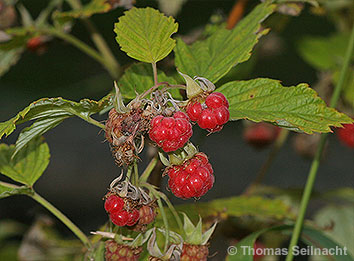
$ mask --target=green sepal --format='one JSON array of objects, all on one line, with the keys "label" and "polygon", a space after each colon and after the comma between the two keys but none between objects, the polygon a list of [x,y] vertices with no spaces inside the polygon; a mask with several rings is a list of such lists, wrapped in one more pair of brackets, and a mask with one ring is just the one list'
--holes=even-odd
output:
[{"label": "green sepal", "polygon": [[194,226],[194,225],[185,213],[182,213],[184,217],[184,223],[183,227],[185,234],[185,242],[189,244],[196,245],[206,245],[214,231],[217,224],[216,222],[215,224],[204,233],[202,231],[202,220],[199,216],[199,220],[196,226]]},{"label": "green sepal", "polygon": [[186,83],[186,89],[187,97],[190,99],[197,96],[203,92],[203,90],[201,86],[194,80],[189,76],[178,71],[178,72],[184,79]]},{"label": "green sepal", "polygon": [[120,113],[125,113],[129,111],[129,109],[125,106],[122,95],[120,91],[116,81],[114,81],[115,92],[115,96],[113,100],[113,105],[117,112]]}]

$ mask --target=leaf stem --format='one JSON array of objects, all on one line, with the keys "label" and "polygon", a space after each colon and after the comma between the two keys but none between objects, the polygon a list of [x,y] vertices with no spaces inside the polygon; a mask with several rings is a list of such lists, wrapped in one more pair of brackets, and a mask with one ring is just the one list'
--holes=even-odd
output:
[{"label": "leaf stem", "polygon": [[179,228],[182,233],[185,233],[182,222],[176,210],[168,198],[163,192],[159,192],[160,197],[166,202],[170,210],[174,216],[176,221]]},{"label": "leaf stem", "polygon": [[[83,21],[83,22],[90,34],[92,40],[99,51],[103,56],[107,62],[107,64],[110,64],[110,70],[108,70],[112,77],[116,80],[118,79],[121,73],[120,65],[114,56],[103,37],[101,35],[98,31],[95,25],[87,18],[81,20]],[[69,3],[73,9],[81,9],[82,5],[80,1],[78,0],[68,0]]]},{"label": "leaf stem", "polygon": [[[91,242],[85,234],[69,219],[59,210],[33,190],[33,188],[29,187],[27,188],[31,191],[28,193],[21,193],[23,194],[33,198],[36,201],[44,207],[55,216],[69,228],[83,243],[89,250],[92,246]],[[10,188],[14,189],[18,189],[25,188],[16,185],[0,181],[0,185]]]},{"label": "leaf stem", "polygon": [[157,72],[157,68],[156,63],[152,63],[153,73],[154,80],[154,84],[157,85],[158,83]]},{"label": "leaf stem", "polygon": [[104,130],[105,129],[105,125],[97,121],[90,117],[83,117],[78,114],[77,115],[77,116],[91,124],[92,124]]},{"label": "leaf stem", "polygon": [[65,33],[53,27],[47,27],[45,28],[35,28],[34,30],[41,32],[45,34],[52,35],[61,39],[71,44],[88,55],[95,60],[103,65],[112,76],[116,74],[115,70],[112,67],[109,61],[108,61],[99,53],[94,49],[82,41],[70,34]]},{"label": "leaf stem", "polygon": [[140,182],[138,183],[142,182],[146,182],[149,177],[151,173],[155,167],[158,161],[158,160],[157,156],[153,157],[152,159],[140,177]]},{"label": "leaf stem", "polygon": [[81,240],[89,250],[92,246],[91,242],[85,234],[69,219],[59,210],[55,207],[52,204],[35,192],[33,195],[31,195],[32,198],[43,206],[61,221]]},{"label": "leaf stem", "polygon": [[136,159],[134,162],[134,184],[137,186],[139,182],[138,166]]},{"label": "leaf stem", "polygon": [[169,226],[166,214],[160,197],[158,195],[157,200],[157,202],[162,216],[165,227],[166,233],[164,249],[164,251],[165,253],[167,249],[169,244]]},{"label": "leaf stem", "polygon": [[[312,191],[319,165],[320,160],[325,143],[328,134],[322,134],[314,159],[311,166],[301,201],[300,206],[299,212],[292,235],[291,240],[289,246],[289,253],[287,257],[286,256],[286,261],[292,261],[294,253],[293,252],[294,247],[297,245],[302,229],[307,207],[311,196]],[[341,68],[340,78],[336,86],[332,97],[330,103],[330,107],[336,107],[339,97],[349,65],[350,59],[352,55],[354,47],[354,27],[353,25],[350,38],[346,52],[342,69]]]}]

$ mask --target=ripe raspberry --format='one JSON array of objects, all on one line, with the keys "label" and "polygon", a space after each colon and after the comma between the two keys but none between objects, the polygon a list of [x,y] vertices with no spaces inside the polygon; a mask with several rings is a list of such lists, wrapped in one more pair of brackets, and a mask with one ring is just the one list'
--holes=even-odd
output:
[{"label": "ripe raspberry", "polygon": [[206,261],[209,253],[209,250],[207,245],[196,245],[188,244],[184,243],[183,245],[181,257],[180,261],[188,261],[192,260],[197,261]]},{"label": "ripe raspberry", "polygon": [[138,261],[141,253],[143,251],[142,247],[132,247],[125,245],[121,245],[116,242],[113,240],[109,240],[105,242],[105,260],[108,261]]},{"label": "ripe raspberry", "polygon": [[337,131],[337,134],[339,138],[342,143],[349,147],[354,148],[354,123],[350,124],[343,124],[343,128],[339,128]]},{"label": "ripe raspberry", "polygon": [[127,225],[127,224],[129,220],[129,213],[127,211],[123,210],[120,211],[111,213],[110,216],[111,222],[118,226],[123,226]]},{"label": "ripe raspberry", "polygon": [[244,133],[243,135],[244,139],[248,144],[257,148],[261,148],[265,147],[275,141],[280,132],[280,128],[268,123],[262,122],[258,123],[253,123],[250,125],[245,127]]},{"label": "ripe raspberry", "polygon": [[122,210],[124,206],[124,201],[121,197],[114,195],[110,195],[106,200],[104,205],[105,209],[108,213],[118,212]]},{"label": "ripe raspberry", "polygon": [[198,153],[192,158],[186,161],[181,165],[171,167],[166,170],[169,176],[168,184],[172,192],[176,197],[183,198],[199,197],[203,195],[212,188],[214,181],[213,170],[211,165],[208,161],[207,156],[203,153]]},{"label": "ripe raspberry", "polygon": [[192,121],[196,121],[201,128],[206,129],[210,132],[217,132],[221,130],[224,124],[228,121],[230,116],[229,109],[229,104],[225,96],[221,93],[217,92],[213,92],[206,97],[205,103],[202,104],[198,101],[191,102],[186,109],[188,115]]},{"label": "ripe raspberry", "polygon": [[134,209],[132,212],[128,212],[128,215],[127,226],[132,226],[136,224],[139,220],[140,216],[140,214],[138,210]]},{"label": "ripe raspberry", "polygon": [[188,116],[182,112],[177,112],[171,117],[165,117],[161,115],[157,116],[153,118],[150,124],[151,128],[149,132],[149,136],[151,140],[156,142],[165,152],[169,152],[174,151],[184,146],[187,141],[189,140],[193,133],[191,124],[190,124]]}]

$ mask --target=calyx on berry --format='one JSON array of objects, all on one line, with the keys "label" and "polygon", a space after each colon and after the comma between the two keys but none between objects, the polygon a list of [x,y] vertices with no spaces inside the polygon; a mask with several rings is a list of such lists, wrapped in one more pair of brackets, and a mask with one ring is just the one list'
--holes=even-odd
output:
[{"label": "calyx on berry", "polygon": [[[215,90],[215,85],[207,79],[202,77],[197,77],[197,76],[193,79],[189,76],[180,72],[179,73],[184,79],[186,83],[186,87],[187,97],[190,99],[196,97],[204,92],[211,92]],[[197,79],[201,83],[196,82]]]},{"label": "calyx on berry", "polygon": [[[183,240],[181,236],[177,233],[170,231],[167,233],[169,233],[170,245],[168,249],[163,253],[158,246],[156,238],[157,238],[156,232],[156,228],[152,228],[152,234],[147,244],[147,248],[150,255],[149,260],[157,260],[155,259],[166,261],[179,261],[182,252]],[[167,232],[164,229],[158,229],[158,231],[162,233],[165,237]]]},{"label": "calyx on berry", "polygon": [[183,213],[184,219],[184,227],[185,235],[183,239],[184,240],[181,258],[180,261],[194,260],[203,261],[207,260],[207,257],[209,253],[208,246],[207,244],[216,227],[217,223],[214,223],[208,230],[203,233],[202,228],[202,221],[200,217],[199,221],[195,227],[194,225],[185,213]]}]

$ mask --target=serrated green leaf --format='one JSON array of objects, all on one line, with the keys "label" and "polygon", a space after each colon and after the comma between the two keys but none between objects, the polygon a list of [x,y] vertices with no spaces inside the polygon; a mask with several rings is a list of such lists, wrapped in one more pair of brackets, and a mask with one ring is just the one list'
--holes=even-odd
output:
[{"label": "serrated green leaf", "polygon": [[289,87],[283,87],[279,81],[265,78],[261,78],[247,81],[236,81],[227,83],[217,89],[225,95],[229,101],[230,105],[230,120],[247,119],[257,122],[264,121],[272,122],[282,127],[310,134],[314,132],[331,132],[330,126],[340,127],[344,123],[351,123],[352,119],[344,114],[332,108],[327,107],[325,102],[317,96],[316,92],[305,84]]},{"label": "serrated green leaf", "polygon": [[0,140],[3,135],[9,136],[16,128],[16,125],[32,120],[36,121],[31,126],[24,129],[16,143],[16,148],[15,152],[19,151],[22,148],[32,139],[41,135],[47,131],[55,127],[65,119],[70,117],[77,116],[87,121],[89,120],[91,115],[99,112],[111,104],[111,95],[108,95],[99,101],[95,101],[87,99],[84,99],[79,102],[70,101],[62,98],[43,98],[32,103],[16,115],[16,116],[5,122],[0,123]]},{"label": "serrated green leaf", "polygon": [[116,23],[114,31],[117,35],[116,39],[120,46],[122,51],[126,52],[128,56],[140,61],[150,63],[155,63],[163,59],[172,51],[175,46],[175,41],[170,37],[173,33],[177,32],[178,24],[174,22],[173,17],[167,17],[153,8],[148,7],[146,8],[133,8],[130,10],[125,12],[125,15],[120,17],[118,23]]},{"label": "serrated green leaf", "polygon": [[266,30],[260,30],[260,23],[274,11],[275,6],[267,2],[259,5],[249,14],[239,22],[237,26],[232,30],[228,30],[224,28],[220,28],[205,40],[196,42],[188,47],[181,39],[177,39],[177,44],[174,50],[176,66],[180,71],[189,75],[204,77],[215,83],[226,74],[233,67],[237,64],[248,60],[251,54],[252,49],[260,37],[268,31]]},{"label": "serrated green leaf", "polygon": [[15,150],[15,146],[13,145],[0,144],[0,173],[20,183],[32,186],[43,173],[47,167],[49,163],[49,159],[50,155],[48,146],[40,136],[30,142],[14,157],[12,157]]},{"label": "serrated green leaf", "polygon": [[22,53],[22,48],[17,48],[19,49],[15,49],[7,51],[0,50],[0,77],[7,72],[10,68],[12,66],[16,64],[20,58]]},{"label": "serrated green leaf", "polygon": [[[311,36],[305,37],[297,42],[297,48],[300,54],[304,60],[317,69],[322,70],[334,69],[341,66],[344,60],[344,56],[346,51],[349,40],[349,34],[337,34],[327,37]],[[354,55],[353,53],[352,59],[354,59]]]},{"label": "serrated green leaf", "polygon": [[69,21],[72,19],[82,18],[86,18],[90,17],[95,14],[108,12],[111,8],[110,4],[105,0],[92,0],[87,4],[82,7],[82,8],[69,11],[65,12],[61,12],[57,11],[53,13],[53,19],[54,19],[60,23],[64,23]]},{"label": "serrated green leaf", "polygon": [[[136,93],[140,94],[152,87],[154,84],[153,77],[153,73],[152,66],[148,64],[140,63],[136,63],[129,67],[125,72],[118,82],[119,88],[123,96],[128,99],[133,99],[136,97]],[[176,84],[176,80],[174,78],[166,76],[164,72],[158,70],[158,82],[168,82],[171,84]],[[170,91],[176,98],[180,97],[178,90]]]},{"label": "serrated green leaf", "polygon": [[[267,228],[261,230],[253,233],[242,240],[236,244],[234,249],[229,249],[229,251],[237,250],[235,254],[229,254],[226,259],[228,261],[254,261],[251,251],[247,251],[250,249],[253,249],[255,243],[258,237],[267,232],[272,231],[282,231],[286,232],[292,230],[293,226],[283,225],[284,226],[279,226]],[[310,227],[304,226],[302,232],[302,239],[312,246],[319,248],[326,249],[337,248],[342,248],[344,254],[343,248],[338,244],[330,238],[323,234],[323,232],[314,229]],[[334,255],[326,256],[322,255],[321,261],[326,261],[324,260],[332,261],[330,260],[339,261],[349,261],[353,258],[349,255]],[[294,251],[298,251],[295,248]]]}]

